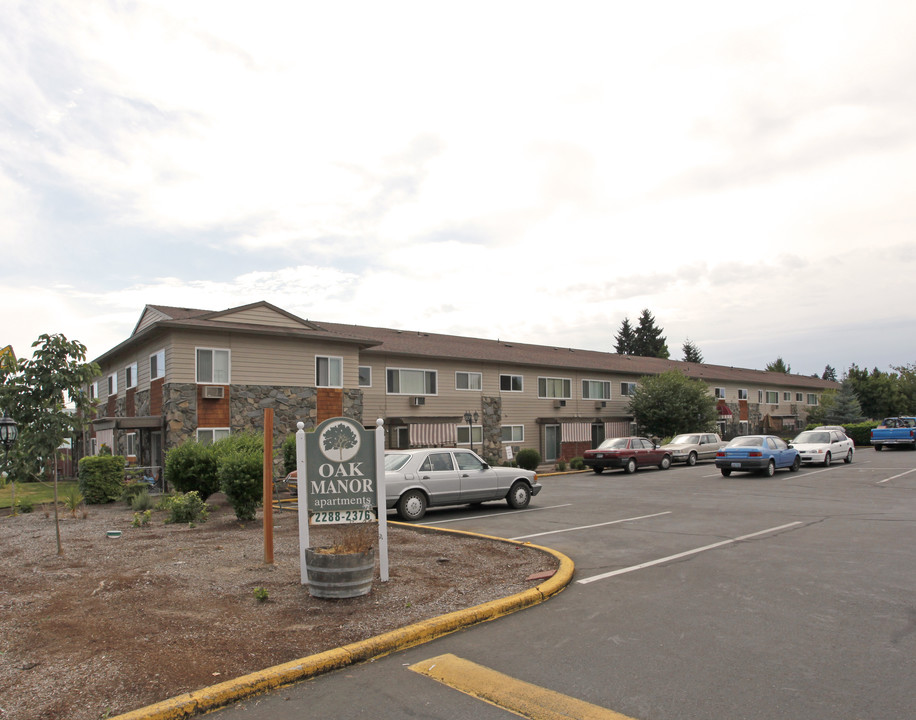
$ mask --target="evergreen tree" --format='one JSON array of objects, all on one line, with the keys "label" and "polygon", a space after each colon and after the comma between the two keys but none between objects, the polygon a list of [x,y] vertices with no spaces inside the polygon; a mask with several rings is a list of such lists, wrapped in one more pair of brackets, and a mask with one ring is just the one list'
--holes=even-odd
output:
[{"label": "evergreen tree", "polygon": [[861,422],[864,420],[862,409],[851,383],[844,381],[833,399],[833,404],[825,415],[826,424],[835,424],[842,425]]},{"label": "evergreen tree", "polygon": [[765,370],[769,372],[776,372],[786,374],[791,373],[791,367],[785,363],[781,357],[777,357],[775,361],[770,363],[766,366]]},{"label": "evergreen tree", "polygon": [[702,354],[698,347],[697,347],[688,337],[682,347],[683,355],[683,362],[703,363],[704,359]]},{"label": "evergreen tree", "polygon": [[615,353],[622,354],[628,355],[633,354],[633,350],[635,341],[635,332],[627,317],[622,322],[620,329],[615,338]]},{"label": "evergreen tree", "polygon": [[821,379],[826,380],[837,382],[836,370],[832,366],[828,364],[826,366]]},{"label": "evergreen tree", "polygon": [[631,354],[646,357],[654,357],[666,359],[670,357],[669,351],[666,342],[666,338],[662,335],[663,329],[656,326],[655,319],[648,309],[644,309],[641,313],[635,333],[635,338],[633,350]]}]

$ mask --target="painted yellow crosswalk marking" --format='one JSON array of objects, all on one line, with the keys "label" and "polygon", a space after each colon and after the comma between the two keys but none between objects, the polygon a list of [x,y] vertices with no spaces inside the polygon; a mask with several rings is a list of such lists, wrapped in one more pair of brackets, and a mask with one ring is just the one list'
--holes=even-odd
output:
[{"label": "painted yellow crosswalk marking", "polygon": [[520,680],[450,654],[445,654],[411,665],[409,669],[438,681],[450,687],[531,720],[633,720],[621,714]]}]

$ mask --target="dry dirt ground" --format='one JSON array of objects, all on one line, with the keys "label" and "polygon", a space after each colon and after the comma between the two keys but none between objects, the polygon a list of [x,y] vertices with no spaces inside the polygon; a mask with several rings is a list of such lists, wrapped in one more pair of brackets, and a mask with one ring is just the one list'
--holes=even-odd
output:
[{"label": "dry dirt ground", "polygon": [[[263,521],[240,523],[222,495],[209,498],[210,519],[196,526],[164,524],[165,514],[155,512],[148,527],[132,527],[133,511],[125,505],[91,506],[73,518],[66,509],[59,512],[63,555],[58,555],[53,511],[38,506],[33,513],[0,517],[0,720],[99,720],[245,674],[379,634],[424,619],[516,593],[538,584],[530,575],[556,569],[556,558],[533,548],[470,537],[389,525],[390,581],[381,584],[377,572],[371,593],[358,599],[314,599],[300,582],[297,512],[274,512],[274,564],[265,564]],[[311,529],[312,546],[327,544],[329,529]],[[255,597],[254,588],[265,588],[269,599],[260,603]],[[122,530],[120,539],[108,538],[108,530]]]}]

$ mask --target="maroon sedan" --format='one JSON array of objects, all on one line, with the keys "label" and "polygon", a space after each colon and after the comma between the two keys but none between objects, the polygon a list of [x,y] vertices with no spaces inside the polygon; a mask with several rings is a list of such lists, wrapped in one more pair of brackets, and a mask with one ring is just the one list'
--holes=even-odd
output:
[{"label": "maroon sedan", "polygon": [[626,473],[633,473],[638,467],[655,466],[666,471],[671,465],[671,458],[669,451],[662,449],[656,444],[643,437],[623,437],[606,439],[598,448],[584,452],[584,463],[596,473],[600,473],[607,468],[623,468]]}]

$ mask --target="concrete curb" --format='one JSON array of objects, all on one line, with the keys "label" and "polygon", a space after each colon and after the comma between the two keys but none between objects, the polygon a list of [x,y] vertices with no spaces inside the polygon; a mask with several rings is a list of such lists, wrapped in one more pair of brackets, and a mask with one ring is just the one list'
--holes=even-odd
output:
[{"label": "concrete curb", "polygon": [[507,597],[446,614],[335,649],[278,665],[116,716],[110,720],[179,720],[210,712],[236,701],[260,694],[348,666],[384,656],[393,652],[419,645],[463,628],[495,619],[540,603],[563,590],[572,580],[574,565],[570,558],[549,548],[476,533],[396,523],[423,532],[441,532],[465,535],[533,548],[556,557],[560,563],[555,575],[534,587]]}]

